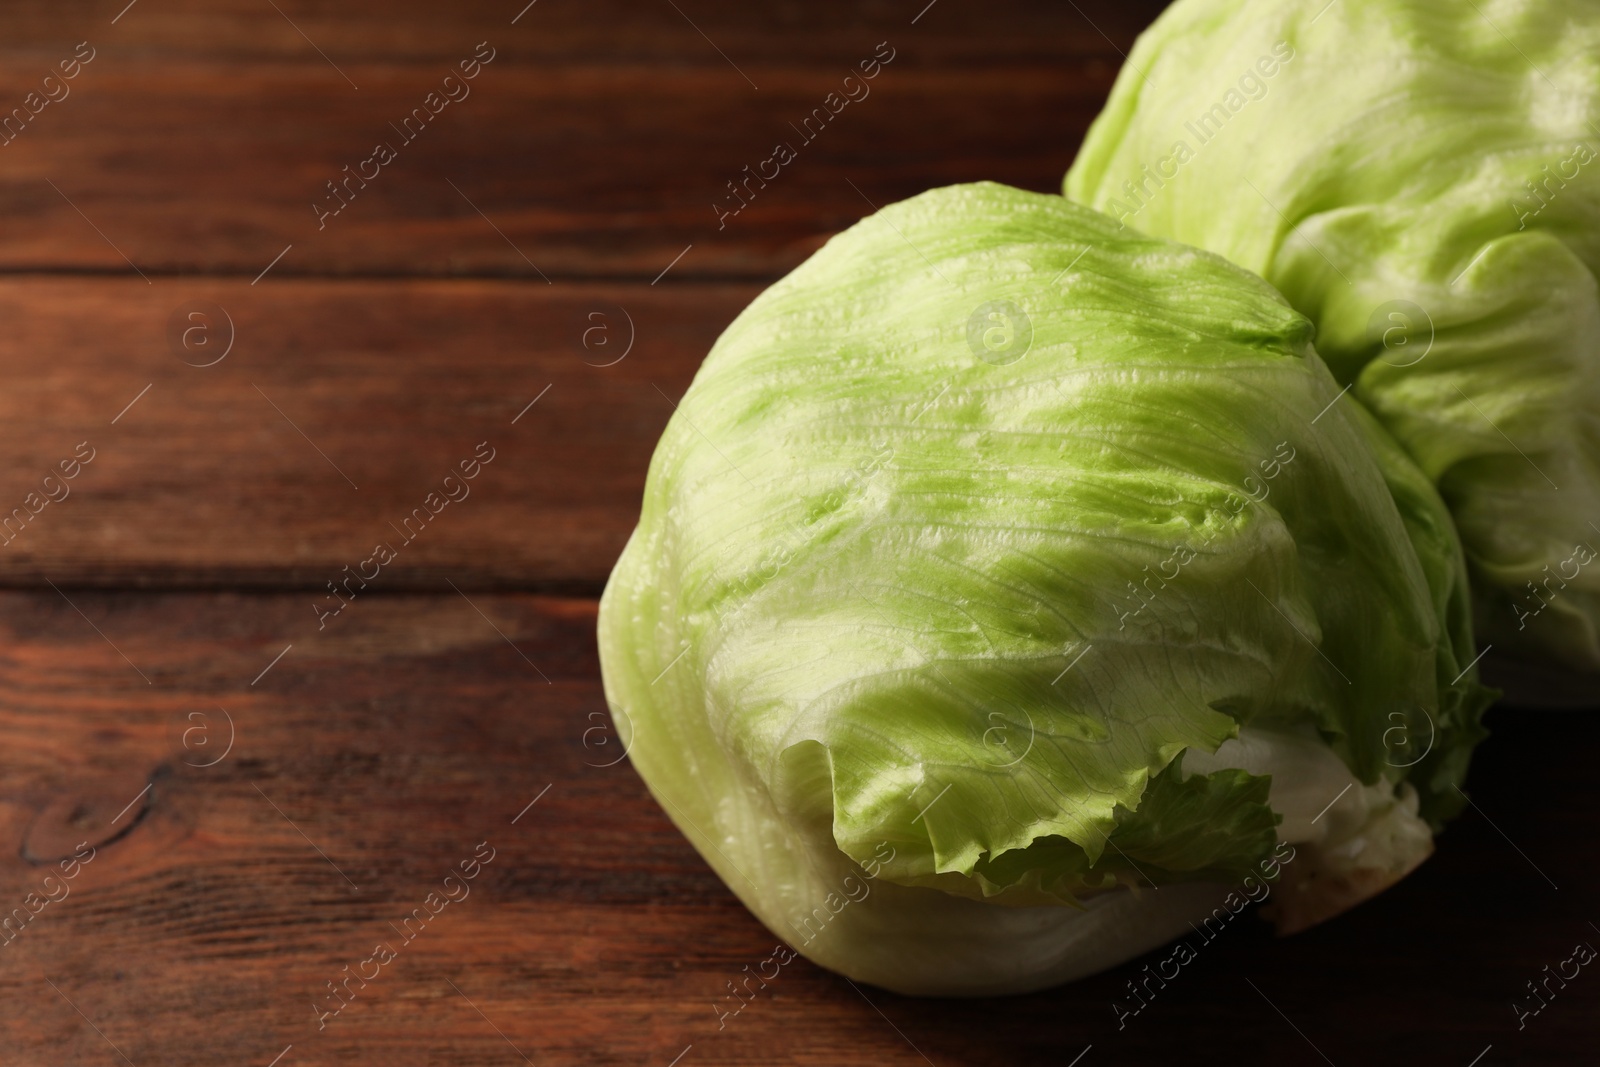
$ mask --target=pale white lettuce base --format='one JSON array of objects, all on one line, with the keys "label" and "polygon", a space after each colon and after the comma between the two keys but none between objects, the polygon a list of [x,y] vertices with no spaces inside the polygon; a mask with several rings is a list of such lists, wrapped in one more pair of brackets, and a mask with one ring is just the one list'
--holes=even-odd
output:
[{"label": "pale white lettuce base", "polygon": [[[1020,907],[981,902],[922,887],[901,886],[873,877],[835,847],[826,812],[780,814],[767,791],[750,787],[698,717],[660,716],[652,700],[631,713],[613,703],[613,714],[639,772],[662,807],[754,915],[777,936],[817,964],[856,980],[909,996],[995,996],[1036,991],[1104,971],[1173,940],[1213,913],[1236,887],[1202,883],[1109,892],[1089,899],[1084,907]],[[1272,891],[1280,930],[1302,928],[1371,895],[1413,869],[1431,850],[1431,831],[1416,815],[1415,797],[1382,782],[1367,788],[1354,780],[1337,756],[1312,734],[1247,728],[1212,755],[1191,749],[1185,755],[1186,774],[1232,767],[1273,776],[1271,803],[1284,818],[1279,837],[1296,845],[1296,856]],[[671,744],[632,745],[643,729],[677,734]],[[693,686],[690,678],[658,680],[655,689]],[[1285,924],[1282,896],[1298,893]],[[685,763],[657,766],[674,754]]]},{"label": "pale white lettuce base", "polygon": [[1282,934],[1294,933],[1332,917],[1386,889],[1412,871],[1433,852],[1432,830],[1418,814],[1418,796],[1409,784],[1381,780],[1369,786],[1359,783],[1333,752],[1309,730],[1294,732],[1247,727],[1212,754],[1191,750],[1185,755],[1184,771],[1206,773],[1227,767],[1272,776],[1270,804],[1282,817],[1278,838],[1296,845],[1297,859],[1286,867],[1266,914]]},{"label": "pale white lettuce base", "polygon": [[1220,906],[1230,890],[1225,886],[1197,883],[1134,891],[1120,889],[1090,899],[1084,911],[1067,907],[1017,907],[984,903],[930,889],[876,883],[869,897],[847,906],[836,919],[850,925],[819,934],[812,942],[795,942],[813,961],[851,977],[902,994],[932,996],[991,996],[1032,992],[1097,973],[1134,958],[1185,933]]}]

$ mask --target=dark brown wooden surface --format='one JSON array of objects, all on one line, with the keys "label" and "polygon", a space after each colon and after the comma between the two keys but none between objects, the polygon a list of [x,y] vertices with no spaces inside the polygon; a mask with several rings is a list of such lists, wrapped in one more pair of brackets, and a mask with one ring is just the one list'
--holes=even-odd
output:
[{"label": "dark brown wooden surface", "polygon": [[[0,154],[0,516],[10,515],[84,441],[95,459],[0,548],[0,914],[22,906],[81,840],[97,850],[60,898],[0,945],[0,1065],[707,1064],[1585,1063],[1593,1060],[1600,980],[1586,971],[1520,1032],[1510,1004],[1581,940],[1600,945],[1593,767],[1600,717],[1497,709],[1472,778],[1474,802],[1417,875],[1339,922],[1278,942],[1253,918],[1229,931],[1121,1032],[1110,1004],[1147,959],[1056,991],[1000,1001],[924,1002],[853,986],[802,961],[721,1030],[713,1004],[775,944],[669,824],[620,755],[597,678],[593,601],[632,524],[654,440],[715,336],[761,286],[876,205],[952,181],[987,178],[1053,191],[1153,1],[738,4],[727,0],[462,4],[75,0],[0,11],[0,115],[86,39],[96,57]],[[320,232],[309,204],[484,39],[497,57],[436,121]],[[719,231],[711,204],[883,40],[896,58],[751,205]],[[486,440],[496,457],[351,606],[319,630],[317,596]],[[464,900],[450,905],[323,1029],[311,1005],[484,842],[497,851]],[[234,344],[223,361],[171,343],[168,320],[203,303],[226,309]]]},{"label": "dark brown wooden surface", "polygon": [[[149,286],[122,278],[0,277],[0,321],[8,322],[7,388],[0,392],[0,516],[8,515],[84,440],[96,453],[59,503],[51,503],[0,548],[0,584],[295,585],[319,588],[368,556],[456,466],[486,440],[497,457],[469,484],[470,496],[445,508],[381,575],[382,588],[528,586],[596,594],[636,520],[645,469],[660,432],[712,341],[759,287],[721,282],[681,286],[576,282],[553,286],[497,280],[280,280],[251,287],[245,281],[163,278]],[[172,311],[206,303],[222,307],[233,321],[234,350],[212,367],[189,366],[169,351],[165,328]]]},{"label": "dark brown wooden surface", "polygon": [[[1069,5],[939,3],[912,27],[918,5],[846,3],[747,5],[724,0],[683,4],[541,0],[511,26],[522,3],[278,4],[328,57],[325,61],[272,6],[143,0],[113,27],[114,3],[75,4],[25,18],[0,64],[0,102],[20,97],[83,39],[98,51],[60,104],[51,104],[6,148],[0,206],[8,223],[0,269],[130,268],[73,208],[78,207],[142,271],[255,274],[293,243],[274,273],[403,273],[652,278],[691,243],[676,275],[768,277],[795,264],[825,238],[879,204],[937,185],[984,178],[1055,191],[1089,118],[1098,110],[1122,57]],[[461,102],[449,105],[408,145],[391,129],[484,40],[495,53]],[[311,205],[381,140],[394,141],[399,157],[320,230]],[[894,59],[808,144],[792,129],[886,40]],[[800,157],[720,231],[712,205],[784,140]],[[1122,45],[1162,4],[1099,2],[1084,8]]]},{"label": "dark brown wooden surface", "polygon": [[[292,1044],[282,1063],[497,1064],[542,1064],[667,1064],[692,1044],[681,1064],[1065,1064],[1092,1043],[1083,1063],[1321,1063],[1306,1037],[1335,1064],[1465,1064],[1492,1043],[1487,1063],[1571,1064],[1592,1042],[1600,982],[1586,972],[1519,1033],[1509,1003],[1580,940],[1595,943],[1592,754],[1600,744],[1600,720],[1582,716],[1495,714],[1497,736],[1478,764],[1472,810],[1442,837],[1438,854],[1402,885],[1335,923],[1280,942],[1253,915],[1228,930],[1119,1033],[1111,1005],[1145,960],[1052,992],[996,1001],[936,1002],[860,990],[802,961],[719,1031],[725,984],[770,954],[774,941],[720,884],[645,793],[607,728],[592,636],[593,602],[511,595],[373,597],[317,633],[300,594],[44,593],[0,594],[5,755],[0,886],[8,909],[40,886],[48,865],[87,839],[96,857],[0,954],[0,994],[11,1008],[0,1041],[6,1064],[120,1064],[111,1042],[136,1065],[265,1064]],[[497,851],[464,900],[449,905],[321,1031],[312,1001],[380,942],[483,841]]]}]

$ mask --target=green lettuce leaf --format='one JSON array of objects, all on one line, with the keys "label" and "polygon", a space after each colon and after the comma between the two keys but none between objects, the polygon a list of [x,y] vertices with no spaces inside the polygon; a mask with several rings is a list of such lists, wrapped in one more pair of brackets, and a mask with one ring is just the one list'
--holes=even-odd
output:
[{"label": "green lettuce leaf", "polygon": [[[1172,936],[1222,886],[1263,863],[1286,814],[1303,826],[1359,779],[1376,796],[1421,795],[1425,809],[1461,779],[1483,698],[1472,672],[1460,550],[1427,480],[1341,390],[1310,344],[1311,325],[1263,281],[1206,252],[1146,237],[1065,200],[984,183],[933,191],[864,219],[758,298],[719,339],[673,417],[651,464],[640,522],[601,601],[600,644],[607,695],[639,772],[684,832],[760,918],[824,964],[897,989],[946,992],[1027,989],[1099,968]],[[1214,754],[1231,739],[1288,730],[1323,757],[1319,789],[1281,805],[1270,752],[1253,772]],[[1395,759],[1396,719],[1433,728],[1428,760]],[[1213,754],[1205,772],[1183,773],[1184,752]]]},{"label": "green lettuce leaf", "polygon": [[1264,276],[1316,323],[1318,352],[1418,463],[1450,507],[1474,575],[1479,629],[1496,646],[1578,669],[1600,670],[1600,148],[1600,6],[1547,0],[1446,4],[1422,0],[1343,0],[1330,6],[1261,0],[1178,0],[1139,41],[1065,181],[1066,194],[1143,231],[1204,247]]}]

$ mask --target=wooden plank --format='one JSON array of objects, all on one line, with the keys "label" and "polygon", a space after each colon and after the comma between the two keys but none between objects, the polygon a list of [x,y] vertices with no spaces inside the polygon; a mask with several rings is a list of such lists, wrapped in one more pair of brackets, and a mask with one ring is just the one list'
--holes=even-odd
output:
[{"label": "wooden plank", "polygon": [[756,7],[733,0],[692,0],[688,3],[642,5],[626,0],[590,0],[582,4],[519,0],[463,0],[444,6],[421,0],[354,0],[339,4],[295,0],[220,9],[204,0],[137,0],[60,0],[47,6],[21,6],[5,14],[7,53],[43,52],[97,33],[135,53],[173,58],[203,55],[237,60],[322,64],[331,85],[339,80],[315,47],[340,64],[402,59],[415,62],[454,59],[457,41],[496,32],[507,35],[521,53],[552,61],[644,61],[679,67],[718,67],[739,78],[717,48],[741,65],[819,65],[830,60],[839,47],[888,28],[917,33],[946,65],[1003,68],[1013,61],[1060,55],[1065,47],[1080,56],[1116,55],[1111,42],[1121,49],[1166,6],[1161,0],[1077,0],[1073,21],[1063,20],[1058,5],[1036,0],[1000,0],[985,6],[922,0],[864,4],[843,0],[775,0]]},{"label": "wooden plank", "polygon": [[[1278,942],[1250,915],[1225,930],[1119,1030],[1112,1005],[1162,952],[1061,990],[998,1001],[917,1001],[851,985],[800,960],[719,1030],[728,984],[769,956],[775,945],[676,833],[617,754],[597,680],[593,603],[522,596],[400,596],[360,602],[326,632],[309,625],[302,595],[75,593],[72,604],[50,591],[0,594],[0,836],[0,905],[18,908],[80,841],[97,849],[70,884],[0,949],[0,993],[14,1008],[0,1035],[6,1067],[54,1064],[270,1064],[519,1064],[763,1064],[1070,1064],[1153,1063],[1202,1053],[1203,1062],[1290,1063],[1355,1063],[1469,1062],[1492,1043],[1490,1062],[1573,1063],[1588,1053],[1600,982],[1573,980],[1520,1032],[1509,1004],[1580,941],[1599,941],[1584,906],[1600,872],[1594,850],[1570,847],[1593,836],[1596,813],[1587,760],[1600,742],[1600,716],[1501,715],[1472,777],[1477,805],[1441,838],[1438,854],[1396,889],[1330,925]],[[463,900],[448,905],[320,1030],[313,999],[362,960],[483,841],[495,852]]]},{"label": "wooden plank", "polygon": [[[940,3],[911,23],[923,3],[867,8],[849,3],[746,5],[720,0],[687,5],[541,4],[510,26],[517,4],[457,6],[287,3],[234,13],[197,2],[138,4],[113,26],[108,2],[6,15],[7,45],[0,53],[0,107],[15,107],[87,38],[95,59],[3,147],[0,211],[8,221],[0,271],[207,272],[253,277],[287,249],[274,274],[472,274],[649,280],[675,261],[671,278],[773,278],[876,205],[952,182],[987,179],[1054,191],[1132,36],[1163,5],[1085,0],[1081,8],[1042,2]],[[496,58],[409,143],[395,127],[483,40]],[[351,202],[333,217],[320,215],[342,203],[326,186],[360,170],[382,141],[397,158],[344,188]],[[877,53],[894,58],[848,102],[844,78]],[[768,162],[781,142],[797,154],[785,167]]]},{"label": "wooden plank", "polygon": [[[597,592],[637,519],[644,474],[660,430],[718,332],[758,290],[747,285],[666,286],[421,280],[244,282],[188,279],[16,278],[0,280],[0,320],[9,324],[4,386],[0,391],[0,518],[0,585],[296,585],[321,589],[389,543],[398,557],[382,569],[374,590],[501,586]],[[233,349],[212,367],[196,367],[220,352],[228,329],[215,309],[211,347],[169,345],[169,319],[207,305],[222,308],[233,325]],[[427,497],[484,443],[495,457],[433,517]],[[94,457],[71,481],[45,478],[82,449]],[[420,506],[429,522],[405,523]]]},{"label": "wooden plank", "polygon": [[[872,207],[940,183],[985,177],[1052,190],[1134,34],[1162,3],[692,4],[326,4],[297,0],[225,9],[191,0],[73,0],[4,14],[0,93],[15,104],[84,38],[99,50],[71,90],[0,151],[0,204],[8,223],[0,270],[122,274],[0,281],[7,344],[0,393],[0,514],[60,492],[0,543],[0,591],[0,904],[17,908],[82,840],[96,857],[0,954],[0,991],[18,1009],[0,1029],[0,1063],[512,1063],[1013,1064],[1165,1061],[1215,1048],[1229,1062],[1307,1062],[1309,1041],[1336,1062],[1470,1062],[1486,1044],[1517,1062],[1575,1062],[1600,988],[1578,981],[1519,1032],[1510,1001],[1589,933],[1580,901],[1595,888],[1594,801],[1586,785],[1599,717],[1497,714],[1469,812],[1415,878],[1339,923],[1278,944],[1253,924],[1232,929],[1122,1030],[1111,1006],[1148,958],[1065,990],[999,1002],[923,1002],[856,988],[803,962],[722,1027],[727,986],[774,944],[671,827],[617,754],[596,676],[593,602],[486,593],[501,586],[595,592],[629,531],[654,440],[716,333],[767,280]],[[309,207],[315,193],[483,38],[499,50],[467,100],[453,106],[321,232]],[[885,38],[897,58],[757,199],[719,231],[711,202]],[[468,900],[452,905],[323,1028],[311,1004],[482,842],[497,849]],[[318,620],[319,588],[362,560],[482,440],[496,457],[339,615]],[[236,344],[214,367],[186,366],[170,348],[168,321],[205,301],[227,308]],[[304,587],[275,593],[103,593],[84,586]],[[84,441],[95,456],[66,484],[43,477],[75,462]],[[406,280],[470,274],[515,276],[505,281]]]}]

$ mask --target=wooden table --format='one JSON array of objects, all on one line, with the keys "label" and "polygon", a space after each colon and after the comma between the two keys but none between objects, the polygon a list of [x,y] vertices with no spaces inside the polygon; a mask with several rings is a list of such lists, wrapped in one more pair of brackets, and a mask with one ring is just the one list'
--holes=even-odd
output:
[{"label": "wooden table", "polygon": [[[620,755],[604,711],[593,638],[595,598],[632,524],[651,447],[711,341],[753,294],[872,207],[948,182],[986,178],[1052,191],[1154,1],[731,4],[728,0],[332,3],[303,0],[65,0],[0,14],[0,105],[57,95],[0,145],[0,320],[6,324],[0,411],[0,514],[24,506],[0,548],[0,908],[30,915],[0,946],[0,1065],[53,1064],[768,1064],[1439,1063],[1592,1063],[1600,976],[1582,975],[1519,1032],[1510,1003],[1580,940],[1600,944],[1593,767],[1600,717],[1498,708],[1472,780],[1475,803],[1415,877],[1345,919],[1282,942],[1253,919],[1215,944],[1121,1032],[1111,1007],[1138,964],[1037,996],[985,1002],[918,1001],[852,986],[803,962],[719,1029],[725,986],[775,944],[674,831]],[[888,65],[737,217],[713,207],[863,60],[886,50]],[[471,889],[405,941],[397,925],[477,856]],[[450,472],[488,454],[462,499],[399,530]],[[386,541],[397,557],[346,604],[328,593]],[[327,983],[379,970],[335,1016]],[[43,78],[78,57],[70,82]]]}]

